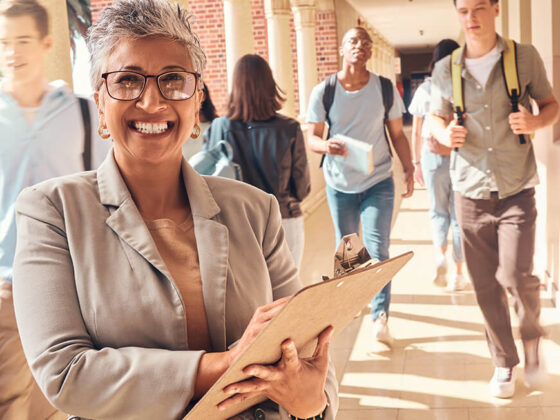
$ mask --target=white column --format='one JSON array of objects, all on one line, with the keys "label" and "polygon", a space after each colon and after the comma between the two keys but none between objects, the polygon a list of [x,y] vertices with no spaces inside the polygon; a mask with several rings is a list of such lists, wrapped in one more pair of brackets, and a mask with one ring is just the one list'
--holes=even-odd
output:
[{"label": "white column", "polygon": [[46,76],[49,81],[61,79],[67,82],[71,88],[73,86],[72,77],[72,67],[70,53],[70,37],[68,24],[66,0],[42,0],[42,5],[46,7],[49,15],[50,25],[50,33],[53,39],[53,46],[47,55],[45,61],[45,72]]},{"label": "white column", "polygon": [[373,71],[376,73],[381,74],[380,56],[381,54],[380,38],[376,31],[372,31],[372,43],[373,41],[372,50],[372,60]]},{"label": "white column", "polygon": [[290,37],[290,7],[289,0],[265,0],[265,13],[267,21],[268,44],[269,54],[269,63],[276,82],[286,95],[286,99],[281,112],[291,117],[295,117],[294,95],[294,89]]},{"label": "white column", "polygon": [[509,27],[508,22],[509,24],[508,1],[510,0],[503,0],[499,2],[500,13],[496,21],[496,30],[502,37],[507,38],[509,37]]},{"label": "white column", "polygon": [[238,59],[244,55],[254,53],[254,43],[250,0],[224,0],[224,24],[225,36],[228,88],[231,89],[233,70]]},{"label": "white column", "polygon": [[[560,217],[560,198],[557,187],[560,181],[560,121],[553,126],[542,130],[538,130],[533,141],[541,184],[536,187],[536,203],[538,212],[536,242],[540,246],[536,246],[535,259],[535,271],[547,286],[547,290],[560,313]],[[539,0],[532,3],[532,39],[544,62],[548,77],[551,82],[555,98],[560,99],[560,3],[556,0]]]},{"label": "white column", "polygon": [[309,97],[312,89],[317,83],[317,76],[316,44],[315,37],[316,11],[314,0],[292,0],[292,8],[296,33],[297,47],[298,77],[299,90],[300,120],[306,114],[308,106]]},{"label": "white column", "polygon": [[531,0],[508,0],[508,37],[518,42],[527,43],[531,43],[532,36],[531,23]]}]

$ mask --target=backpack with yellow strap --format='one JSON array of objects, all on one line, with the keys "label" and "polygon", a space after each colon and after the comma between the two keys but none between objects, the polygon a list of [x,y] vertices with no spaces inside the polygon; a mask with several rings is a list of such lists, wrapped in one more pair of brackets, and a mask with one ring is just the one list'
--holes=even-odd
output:
[{"label": "backpack with yellow strap", "polygon": [[[506,90],[512,105],[512,112],[519,112],[519,106],[520,90],[519,79],[517,69],[517,45],[513,40],[505,39],[508,47],[502,53],[501,61],[502,71],[506,86]],[[453,51],[451,58],[451,67],[453,90],[454,111],[456,114],[459,125],[464,125],[464,112],[465,114],[463,83],[462,78],[462,64],[456,62],[460,52],[460,48]],[[520,133],[519,138],[520,144],[526,144],[526,140],[524,135]]]}]

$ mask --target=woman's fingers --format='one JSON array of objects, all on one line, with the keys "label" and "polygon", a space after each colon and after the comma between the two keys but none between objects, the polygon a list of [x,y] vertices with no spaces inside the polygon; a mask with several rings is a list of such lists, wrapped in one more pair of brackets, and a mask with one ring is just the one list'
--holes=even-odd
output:
[{"label": "woman's fingers", "polygon": [[274,366],[255,365],[251,365],[242,370],[247,375],[253,376],[260,379],[267,381],[275,381],[281,379],[281,375],[277,368]]},{"label": "woman's fingers", "polygon": [[292,370],[296,370],[299,366],[300,361],[299,360],[298,352],[294,342],[290,339],[283,341],[281,346],[282,352],[282,359],[281,363],[283,363],[286,369]]},{"label": "woman's fingers", "polygon": [[217,406],[218,410],[224,410],[231,406],[238,404],[251,398],[262,394],[263,393],[256,392],[254,393],[253,393],[236,394],[229,398],[223,401]]}]

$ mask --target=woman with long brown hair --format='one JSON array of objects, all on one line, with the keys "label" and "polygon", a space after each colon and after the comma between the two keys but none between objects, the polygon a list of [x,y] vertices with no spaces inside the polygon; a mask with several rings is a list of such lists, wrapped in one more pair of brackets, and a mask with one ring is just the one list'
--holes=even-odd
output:
[{"label": "woman with long brown hair", "polygon": [[275,82],[269,65],[263,58],[257,55],[248,54],[240,58],[234,69],[232,88],[229,99],[227,116],[215,119],[206,134],[206,147],[211,147],[219,141],[226,140],[233,148],[233,161],[241,166],[244,181],[275,196],[279,203],[287,242],[298,269],[303,255],[304,235],[303,219],[300,203],[310,192],[310,179],[304,140],[300,125],[296,120],[279,114],[284,99],[281,90]]}]

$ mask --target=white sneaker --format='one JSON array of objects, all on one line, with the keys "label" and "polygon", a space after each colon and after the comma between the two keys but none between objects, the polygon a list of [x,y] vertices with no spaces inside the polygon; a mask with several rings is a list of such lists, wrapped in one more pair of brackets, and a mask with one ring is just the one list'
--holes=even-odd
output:
[{"label": "white sneaker", "polygon": [[513,367],[510,368],[496,367],[492,378],[489,384],[490,390],[490,394],[495,397],[500,398],[510,398],[514,395],[515,391],[516,372]]},{"label": "white sneaker", "polygon": [[542,355],[541,344],[541,338],[538,338],[535,343],[531,343],[528,345],[524,341],[525,361],[524,383],[526,387],[531,390],[542,388],[548,378],[548,374],[545,361]]},{"label": "white sneaker", "polygon": [[462,274],[455,274],[451,279],[451,280],[447,285],[446,290],[451,292],[464,290],[467,284],[467,282],[465,278]]},{"label": "white sneaker", "polygon": [[447,286],[447,262],[446,258],[444,254],[438,253],[436,257],[436,275],[433,282],[436,286],[443,287]]},{"label": "white sneaker", "polygon": [[374,322],[374,337],[379,341],[389,346],[392,346],[394,340],[389,331],[388,325],[388,321],[386,313],[382,311],[379,316]]}]

